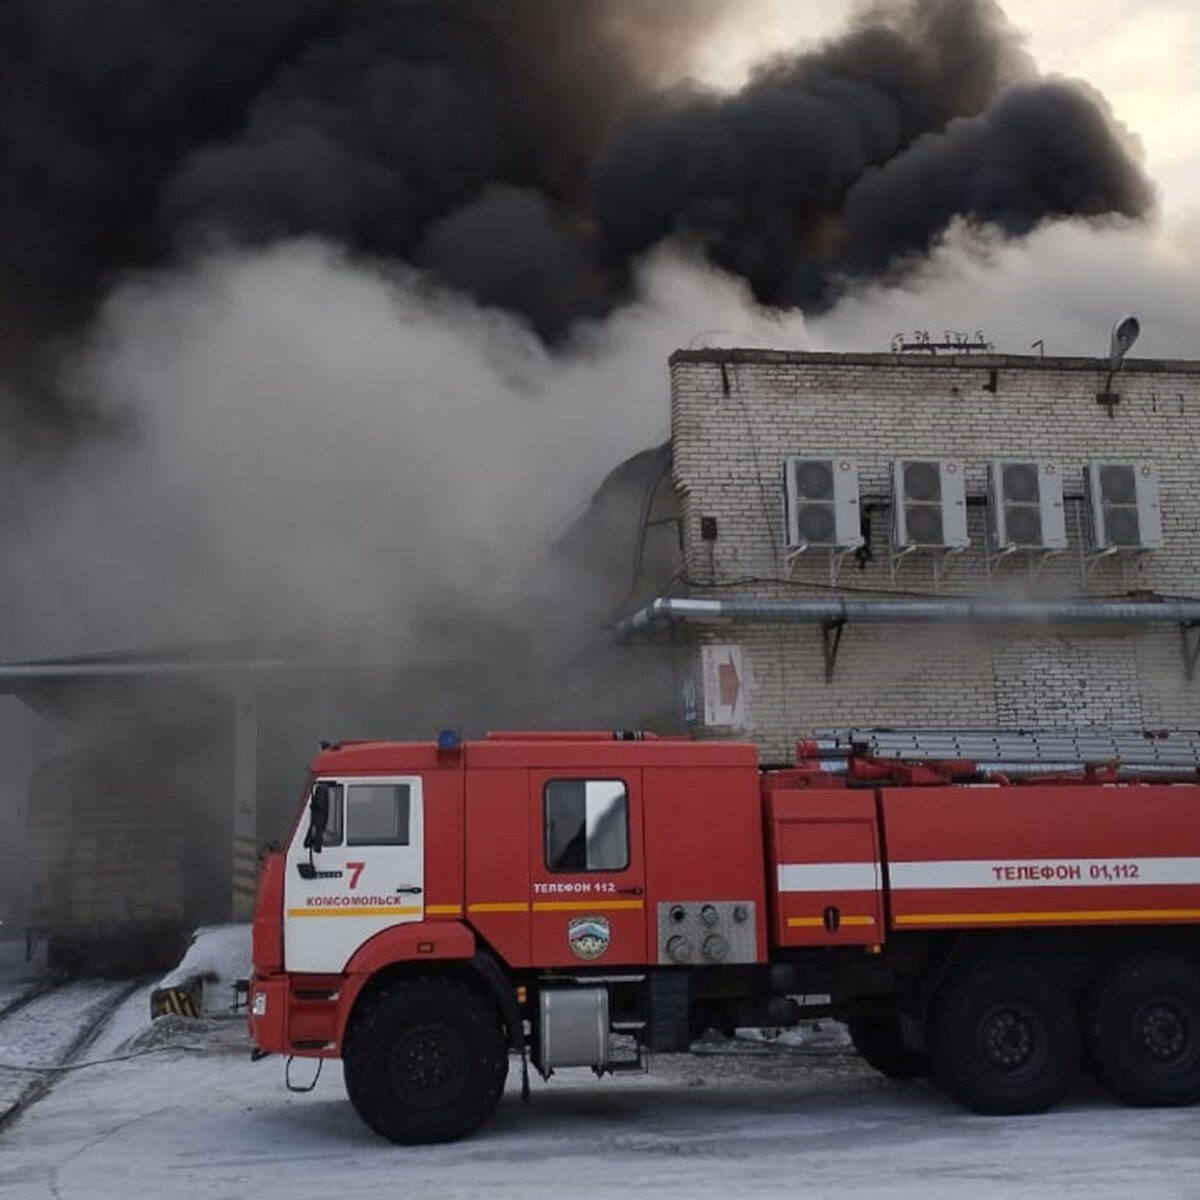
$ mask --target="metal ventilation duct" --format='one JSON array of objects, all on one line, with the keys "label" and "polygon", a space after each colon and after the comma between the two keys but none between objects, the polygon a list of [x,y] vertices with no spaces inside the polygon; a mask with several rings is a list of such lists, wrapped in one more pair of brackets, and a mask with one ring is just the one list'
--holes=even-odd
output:
[{"label": "metal ventilation duct", "polygon": [[1200,622],[1200,600],[1119,600],[1113,599],[1021,600],[922,598],[847,599],[721,599],[660,597],[621,620],[616,627],[620,639],[665,622],[714,623],[738,621],[746,623],[1007,623],[1044,625],[1081,622],[1183,624]]}]

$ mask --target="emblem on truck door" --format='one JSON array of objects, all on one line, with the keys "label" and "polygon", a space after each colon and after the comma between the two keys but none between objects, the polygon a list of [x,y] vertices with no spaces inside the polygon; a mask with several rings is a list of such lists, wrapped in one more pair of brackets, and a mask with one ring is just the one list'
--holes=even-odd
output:
[{"label": "emblem on truck door", "polygon": [[572,952],[578,957],[585,960],[593,960],[601,956],[608,947],[610,939],[610,929],[608,920],[603,916],[578,916],[569,921],[567,928],[568,940]]}]

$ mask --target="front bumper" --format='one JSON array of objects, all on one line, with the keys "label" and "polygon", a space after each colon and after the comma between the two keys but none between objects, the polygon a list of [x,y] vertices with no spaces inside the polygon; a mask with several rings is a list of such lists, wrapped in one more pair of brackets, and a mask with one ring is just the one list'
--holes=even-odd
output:
[{"label": "front bumper", "polygon": [[248,1024],[251,1039],[260,1055],[278,1053],[294,1056],[337,1057],[340,1052],[342,978],[338,976],[300,976],[284,974],[251,977],[247,998]]}]

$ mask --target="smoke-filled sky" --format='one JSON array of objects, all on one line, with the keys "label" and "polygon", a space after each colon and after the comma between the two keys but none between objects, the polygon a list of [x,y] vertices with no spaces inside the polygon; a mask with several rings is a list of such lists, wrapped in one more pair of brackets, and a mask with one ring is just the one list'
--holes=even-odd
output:
[{"label": "smoke-filled sky", "polygon": [[[1001,0],[1011,24],[1021,32],[1041,71],[1086,79],[1100,89],[1122,121],[1135,131],[1145,148],[1147,170],[1160,188],[1164,210],[1179,212],[1200,206],[1200,103],[1200,8],[1191,0],[1090,0],[1084,6],[1071,0]],[[707,77],[725,88],[739,85],[763,52],[798,39],[815,39],[833,34],[856,8],[855,0],[825,0],[820,4],[799,3],[795,0],[763,0],[753,21],[739,21],[732,15],[699,50],[695,66]]]},{"label": "smoke-filled sky", "polygon": [[1195,110],[1196,15],[1189,4],[1096,0],[1081,23],[1079,5],[1041,0],[900,0],[874,5],[773,0],[256,0],[7,0],[0,12],[0,406],[4,432],[0,653],[13,657],[296,630],[402,629],[412,614],[452,606],[505,609],[530,559],[617,461],[667,433],[666,354],[700,342],[884,349],[897,328],[983,327],[1003,351],[1102,352],[1113,315],[1139,308],[1146,354],[1194,354],[1198,309],[1188,263],[1200,238],[1185,211],[1192,147],[1171,116]]},{"label": "smoke-filled sky", "polygon": [[1086,82],[1043,76],[994,0],[897,0],[859,14],[822,42],[778,45],[734,90],[719,92],[680,76],[691,51],[732,19],[751,22],[754,8],[709,0],[560,2],[556,0],[200,0],[165,6],[153,0],[14,0],[0,29],[1,269],[24,314],[49,322],[75,318],[128,268],[169,263],[222,239],[254,247],[292,236],[320,236],[362,253],[405,262],[475,299],[513,311],[555,341],[580,317],[605,314],[629,298],[629,271],[636,257],[673,238],[747,281],[756,300],[774,307],[827,307],[852,281],[876,278],[926,250],[956,216],[1018,236],[1053,218],[1145,215],[1154,198],[1127,132]]}]

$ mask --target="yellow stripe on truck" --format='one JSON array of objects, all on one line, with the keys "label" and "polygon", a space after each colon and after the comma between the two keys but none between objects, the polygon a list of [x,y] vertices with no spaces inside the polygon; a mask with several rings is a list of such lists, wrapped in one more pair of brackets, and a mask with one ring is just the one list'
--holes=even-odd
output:
[{"label": "yellow stripe on truck", "polygon": [[[812,916],[810,917],[791,917],[787,919],[787,926],[791,928],[810,928],[823,927],[826,919],[822,916]],[[874,925],[876,922],[874,917],[869,915],[844,915],[839,918],[839,925],[857,927]]]}]

